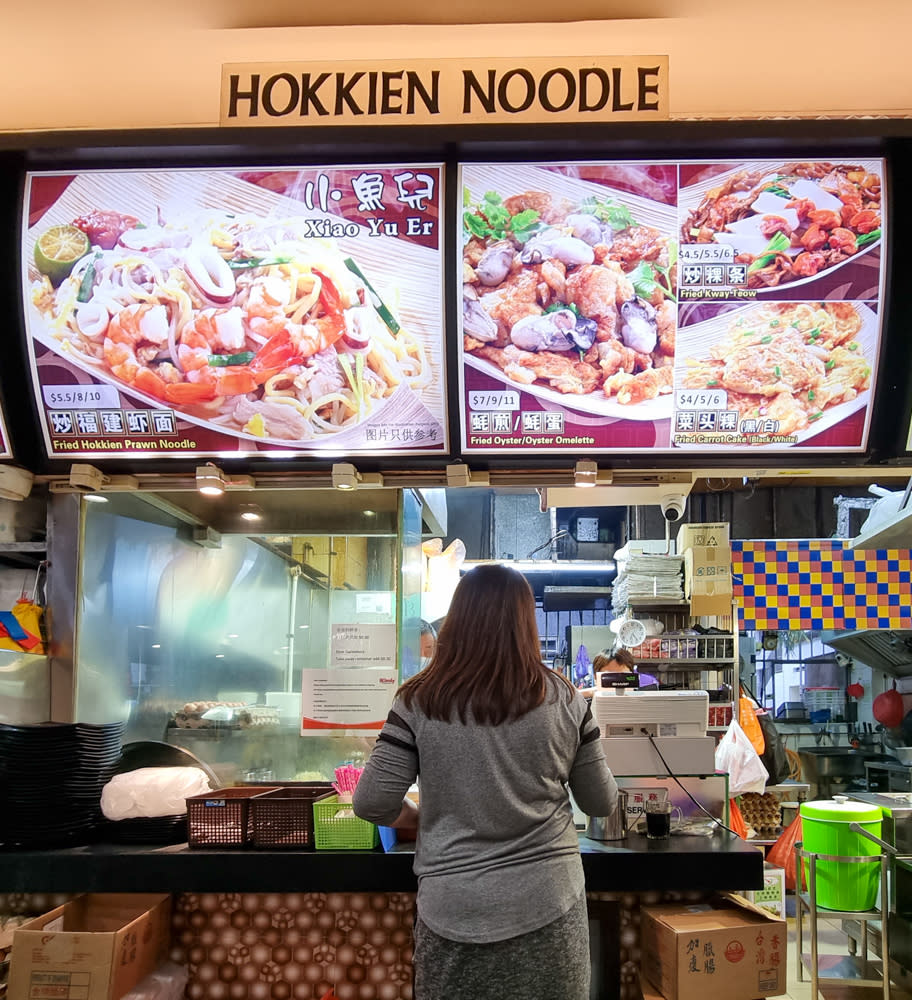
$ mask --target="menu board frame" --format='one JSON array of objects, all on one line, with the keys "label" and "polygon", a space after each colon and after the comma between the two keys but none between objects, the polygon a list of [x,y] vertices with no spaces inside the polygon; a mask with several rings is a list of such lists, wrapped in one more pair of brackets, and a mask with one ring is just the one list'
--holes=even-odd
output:
[{"label": "menu board frame", "polygon": [[2,405],[0,405],[0,459],[12,459],[14,456],[10,445],[10,441]]},{"label": "menu board frame", "polygon": [[[162,167],[25,169],[21,202],[20,279],[28,363],[44,448],[49,459],[329,459],[343,455],[378,458],[446,456],[451,446],[446,343],[446,162],[418,155],[413,161],[394,156],[371,164],[302,163],[273,165],[180,164]],[[250,275],[266,275],[260,288],[270,310],[256,331],[248,323],[252,278],[242,303],[247,340],[238,349],[206,343],[205,380],[227,390],[212,401],[190,384],[164,390],[141,373],[151,391],[137,391],[132,366],[116,369],[109,359],[111,319],[102,337],[104,348],[81,341],[97,357],[78,357],[36,336],[36,231],[83,221],[92,207],[129,217],[129,196],[147,185],[146,211],[160,216],[132,229],[129,225],[113,236],[117,254],[127,232],[128,247],[151,257],[160,234],[182,229],[183,216],[168,217],[168,208],[186,196],[191,219],[221,210],[226,218],[261,213],[264,228],[281,212],[295,223],[294,250],[319,260],[322,289],[316,308],[278,323],[266,288],[275,289],[277,266],[250,267]],[[372,331],[368,347],[352,347],[348,365],[321,392],[293,379],[304,367],[317,385],[320,361],[307,358],[332,350],[324,341],[358,336],[365,325]],[[205,317],[185,336],[171,334],[169,379],[189,384],[192,360],[181,374],[184,347],[197,349],[198,328],[211,340],[212,324]],[[241,277],[234,300],[194,287],[194,317],[239,309]],[[293,355],[282,370],[272,352],[260,366],[258,343],[267,351],[293,322]],[[31,200],[34,181],[61,178],[63,193],[38,212]],[[39,374],[40,362],[50,354],[55,367],[66,370],[60,386]],[[108,179],[113,193],[106,204],[91,203]],[[52,423],[59,411],[67,420],[65,436]],[[243,371],[243,381],[221,380],[223,374]],[[307,288],[300,276],[294,293],[305,299]],[[163,350],[155,360],[157,373],[165,370]],[[323,409],[310,405],[314,398],[331,400]],[[186,390],[195,393],[192,406],[182,402]],[[97,232],[92,232],[92,253],[98,258]],[[70,196],[82,179],[88,191]],[[69,197],[58,219],[51,213]],[[140,421],[141,430],[131,432],[130,420]],[[139,296],[127,309],[141,311]],[[295,257],[285,270],[304,265]],[[278,374],[280,385],[267,401]],[[230,396],[243,382],[244,394]],[[213,410],[225,398],[224,412]]]},{"label": "menu board frame", "polygon": [[[685,390],[693,390],[695,383],[685,384],[679,364],[675,362],[674,385],[662,387],[667,399],[646,396],[640,406],[642,410],[660,412],[664,401],[669,430],[664,433],[649,428],[649,412],[637,421],[622,419],[626,415],[616,394],[614,400],[600,400],[600,391],[592,392],[574,383],[574,364],[562,363],[562,356],[549,351],[545,345],[525,352],[527,336],[538,337],[546,346],[549,338],[569,338],[544,316],[537,320],[534,315],[541,312],[541,304],[531,305],[529,297],[514,296],[507,306],[515,311],[504,319],[504,311],[491,310],[499,328],[496,333],[488,315],[471,329],[482,331],[481,337],[491,336],[495,349],[476,341],[472,351],[463,350],[473,342],[463,338],[470,309],[477,313],[477,304],[464,301],[460,313],[460,331],[457,368],[459,385],[460,439],[462,453],[468,456],[519,456],[572,454],[629,456],[645,454],[686,460],[696,454],[699,458],[757,456],[774,453],[777,458],[804,458],[811,454],[827,455],[862,454],[869,450],[869,439],[876,402],[877,373],[886,342],[885,315],[891,304],[887,297],[887,280],[892,262],[887,249],[889,245],[890,183],[891,160],[880,150],[880,154],[855,157],[817,155],[804,161],[795,155],[732,158],[705,156],[699,158],[666,160],[641,157],[614,161],[589,158],[570,161],[539,160],[524,162],[464,161],[459,164],[459,187],[468,203],[463,210],[483,216],[486,209],[482,201],[493,187],[494,198],[513,212],[535,210],[536,175],[549,200],[547,211],[552,211],[558,199],[578,203],[570,207],[577,210],[580,202],[599,198],[597,185],[600,181],[608,203],[613,200],[634,216],[641,214],[650,226],[666,226],[669,242],[680,235],[683,218],[679,209],[674,220],[674,235],[663,216],[661,205],[650,204],[627,175],[618,184],[616,178],[624,171],[629,175],[632,168],[674,168],[680,181],[683,167],[690,167],[694,173],[705,172],[700,190],[703,194],[726,179],[725,167],[729,176],[737,169],[757,168],[760,178],[764,169],[773,169],[776,164],[807,163],[811,166],[826,163],[841,168],[861,161],[879,171],[882,210],[878,219],[879,239],[873,241],[877,264],[876,281],[866,274],[855,279],[856,283],[875,290],[873,311],[863,303],[872,301],[869,295],[862,296],[860,304],[844,304],[851,323],[858,326],[859,341],[844,341],[854,349],[864,348],[866,365],[858,368],[859,374],[867,369],[867,376],[859,375],[855,386],[849,387],[842,396],[833,391],[829,398],[845,403],[840,409],[835,401],[829,414],[826,406],[816,407],[803,400],[804,409],[815,412],[795,414],[796,406],[782,406],[787,412],[783,414],[774,409],[771,416],[753,421],[759,430],[736,434],[690,435],[680,434],[676,425],[680,405],[668,406],[672,401],[677,405]],[[706,295],[703,302],[688,303],[686,309],[700,321],[692,326],[682,325],[677,332],[679,351],[683,333],[686,344],[687,334],[706,329],[701,345],[702,355],[689,361],[700,361],[711,382],[717,377],[722,365],[714,364],[711,352],[715,344],[730,342],[734,335],[723,315],[730,311],[738,317],[747,316],[749,325],[755,325],[758,307],[770,313],[770,307],[743,305],[765,299],[775,304],[789,324],[803,322],[803,317],[795,318],[803,295],[805,304],[813,302],[824,311],[820,314],[827,323],[833,318],[828,313],[842,308],[827,301],[843,293],[833,290],[848,286],[849,282],[835,280],[825,264],[820,266],[820,284],[812,277],[788,287],[790,278],[784,279],[780,291],[763,288],[758,292],[748,289],[746,280],[738,287],[729,287]],[[739,391],[729,394],[740,401],[729,407],[724,393],[688,392],[693,396],[720,396],[721,404],[714,399],[705,408],[707,418],[740,420],[742,428],[752,410],[747,407],[757,400],[765,404],[763,397],[747,395],[744,385],[736,382]],[[470,275],[469,265],[478,264],[479,247],[470,245],[464,253],[465,237],[460,231],[463,227],[453,226],[458,235],[457,265]],[[817,383],[835,366],[832,353],[822,363],[824,367],[800,391],[808,393],[811,401],[824,395]],[[630,428],[614,443],[606,443],[602,427],[608,419]],[[519,321],[526,327],[518,349],[511,329],[506,351],[501,349],[505,329]],[[475,281],[475,290],[466,285],[468,299],[489,295],[491,291],[481,279]],[[511,282],[517,286],[517,254],[512,263],[512,271],[503,284],[494,288],[496,293]],[[679,319],[682,312],[681,259],[678,263],[677,308]],[[502,232],[491,233],[480,238],[484,249],[488,251]],[[841,268],[844,274],[859,270],[849,256],[833,273]],[[799,289],[808,285],[813,289],[826,287],[819,299]],[[618,379],[635,389],[634,380],[622,373]],[[535,265],[534,254],[527,252],[526,271]],[[681,195],[681,188],[676,188],[673,205],[677,210]],[[547,357],[558,362],[556,369],[551,369],[542,360]],[[658,190],[655,177],[646,176],[645,183]],[[781,422],[787,431],[777,434],[772,424]],[[694,403],[693,418],[703,417],[701,408]],[[722,175],[718,182],[709,168],[714,166]],[[686,247],[681,240],[680,254],[700,246]],[[767,321],[777,323],[779,317],[762,314]],[[728,250],[731,264],[737,261],[734,250]],[[467,354],[482,356],[480,364],[474,357],[466,363]],[[832,427],[847,419],[848,423],[834,432]],[[694,444],[699,439],[710,438],[708,445]],[[599,168],[604,168],[609,181],[598,175]],[[558,388],[560,378],[572,388]],[[499,174],[509,178],[499,186],[498,178]],[[579,361],[590,359],[579,349]],[[578,284],[576,291],[578,300],[584,301]],[[500,434],[490,421],[499,420]],[[522,317],[522,309],[529,310],[530,319]],[[626,371],[635,376],[638,369],[633,366]],[[572,297],[565,294],[563,298],[577,306]],[[596,311],[591,314],[601,325],[601,318]],[[771,363],[771,368],[778,373],[781,366]],[[771,428],[766,435],[758,431],[764,427]],[[759,408],[759,416],[763,416],[768,407]],[[846,430],[843,439],[839,440],[839,430]],[[547,308],[556,309],[560,302],[555,302]],[[783,395],[775,400],[788,403]],[[643,377],[648,379],[654,373],[646,372]],[[754,350],[766,350],[760,343]],[[570,265],[566,270],[581,270]],[[558,351],[568,347],[563,342]],[[805,218],[801,231],[808,223]],[[504,298],[513,293],[512,287]],[[563,354],[570,361],[570,353]],[[808,327],[814,329],[813,320]]]}]

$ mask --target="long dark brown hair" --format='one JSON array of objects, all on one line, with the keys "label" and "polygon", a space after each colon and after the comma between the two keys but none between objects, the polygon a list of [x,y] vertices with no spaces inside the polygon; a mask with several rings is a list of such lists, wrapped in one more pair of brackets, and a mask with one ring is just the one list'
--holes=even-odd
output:
[{"label": "long dark brown hair", "polygon": [[[542,661],[535,612],[535,600],[530,585],[519,572],[504,566],[493,564],[475,567],[460,580],[439,633],[435,652],[428,666],[404,684],[399,692],[409,708],[415,701],[427,717],[448,721],[456,715],[465,724],[469,710],[477,722],[491,726],[520,717],[545,702],[549,689],[549,670]],[[559,674],[554,674],[571,689],[571,685]]]}]

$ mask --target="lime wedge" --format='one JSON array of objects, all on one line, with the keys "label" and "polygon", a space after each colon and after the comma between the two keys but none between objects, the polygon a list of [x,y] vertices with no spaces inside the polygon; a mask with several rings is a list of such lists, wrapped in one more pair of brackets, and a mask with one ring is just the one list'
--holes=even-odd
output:
[{"label": "lime wedge", "polygon": [[90,251],[90,241],[83,231],[72,225],[65,224],[52,226],[41,235],[36,242],[34,252],[35,263],[40,273],[48,277],[52,285],[56,287],[70,274],[77,261]]}]

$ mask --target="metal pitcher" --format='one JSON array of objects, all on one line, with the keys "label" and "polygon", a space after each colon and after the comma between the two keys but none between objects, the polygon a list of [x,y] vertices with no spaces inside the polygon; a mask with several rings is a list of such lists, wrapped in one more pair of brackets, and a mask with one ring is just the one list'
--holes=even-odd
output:
[{"label": "metal pitcher", "polygon": [[617,806],[614,812],[609,816],[593,816],[589,818],[586,834],[589,839],[604,841],[611,841],[624,839],[627,835],[627,792],[619,789]]}]

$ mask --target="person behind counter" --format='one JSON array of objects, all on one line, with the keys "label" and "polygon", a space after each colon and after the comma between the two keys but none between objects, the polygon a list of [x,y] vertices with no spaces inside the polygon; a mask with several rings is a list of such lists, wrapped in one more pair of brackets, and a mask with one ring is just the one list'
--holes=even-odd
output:
[{"label": "person behind counter", "polygon": [[588,1000],[590,971],[588,928],[583,870],[567,785],[581,809],[591,815],[610,816],[617,804],[617,786],[606,763],[589,706],[571,683],[542,664],[532,590],[522,575],[507,567],[491,565],[473,568],[458,584],[430,664],[401,687],[356,789],[352,808],[358,816],[381,825],[407,826],[419,819],[419,807],[404,796],[420,772],[420,815],[414,867],[418,882],[414,956],[415,1000],[480,1000],[520,996],[527,1000]]},{"label": "person behind counter", "polygon": [[606,649],[597,654],[592,665],[595,678],[595,686],[582,691],[583,697],[590,697],[600,686],[599,675],[604,672],[637,673],[638,679],[638,688],[643,689],[657,689],[659,685],[656,677],[639,671],[636,663],[631,653],[626,648],[619,648],[613,653]]}]

